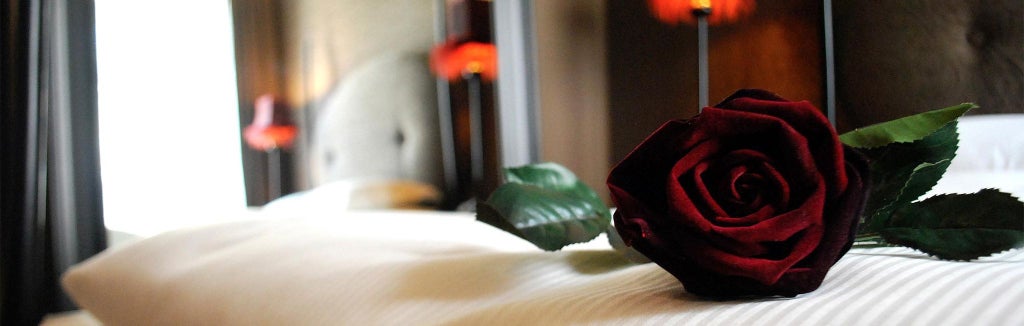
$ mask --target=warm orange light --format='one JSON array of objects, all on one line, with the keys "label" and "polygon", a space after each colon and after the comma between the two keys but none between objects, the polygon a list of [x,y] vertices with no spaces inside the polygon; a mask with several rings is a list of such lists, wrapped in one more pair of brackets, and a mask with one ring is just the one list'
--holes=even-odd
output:
[{"label": "warm orange light", "polygon": [[277,103],[272,95],[269,94],[258,97],[255,103],[255,114],[252,123],[243,130],[243,137],[248,145],[252,148],[265,151],[281,147],[287,147],[291,145],[297,133],[297,128],[292,125],[288,116],[290,113],[287,108]]},{"label": "warm orange light", "polygon": [[649,9],[656,18],[666,23],[675,25],[680,22],[689,24],[693,24],[697,21],[693,10],[710,8],[711,12],[708,18],[708,24],[714,25],[734,22],[751,14],[754,10],[756,6],[754,0],[648,0]]},{"label": "warm orange light", "polygon": [[497,75],[497,56],[496,47],[491,43],[469,42],[464,43],[448,42],[439,45],[432,50],[431,57],[431,68],[438,75],[450,80],[455,80],[467,73],[476,74],[487,80],[494,80]]}]

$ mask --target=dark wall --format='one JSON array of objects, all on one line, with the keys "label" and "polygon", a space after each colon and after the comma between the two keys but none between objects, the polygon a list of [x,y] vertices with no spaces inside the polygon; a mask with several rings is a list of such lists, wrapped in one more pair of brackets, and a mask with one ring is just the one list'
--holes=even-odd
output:
[{"label": "dark wall", "polygon": [[[840,132],[917,113],[967,102],[977,103],[982,107],[971,114],[1024,113],[1024,0],[924,0],[878,1],[833,0],[836,82],[836,123]],[[689,25],[671,26],[655,20],[643,1],[612,1],[608,5],[609,88],[613,158],[622,158],[652,130],[668,119],[689,117],[697,113],[696,28]],[[824,55],[822,2],[815,0],[787,0],[783,1],[759,1],[753,15],[730,25],[712,27],[710,33],[710,99],[712,104],[739,88],[751,87],[772,90],[791,100],[807,99],[824,109]]]},{"label": "dark wall", "polygon": [[[644,1],[629,1],[613,0],[608,2],[608,44],[609,100],[613,162],[621,159],[651,132],[667,120],[691,117],[697,113],[697,28],[690,25],[671,26],[654,19]],[[771,90],[791,100],[809,100],[819,107],[824,108],[824,77],[821,26],[821,2],[809,0],[786,0],[782,1],[759,1],[752,15],[732,24],[711,27],[709,37],[710,101],[712,105],[740,88],[761,88]]]},{"label": "dark wall", "polygon": [[941,108],[965,102],[974,102],[982,107],[973,114],[1004,113],[1024,113],[1024,0],[925,0],[874,1],[835,0],[837,80],[837,116],[840,131],[901,117],[909,114]]}]

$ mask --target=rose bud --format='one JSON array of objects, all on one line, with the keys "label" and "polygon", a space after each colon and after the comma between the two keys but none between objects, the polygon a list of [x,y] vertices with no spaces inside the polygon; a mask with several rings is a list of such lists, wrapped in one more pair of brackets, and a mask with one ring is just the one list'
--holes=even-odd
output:
[{"label": "rose bud", "polygon": [[645,255],[680,280],[686,291],[696,295],[720,299],[751,295],[771,295],[794,296],[817,289],[831,266],[851,247],[867,194],[868,168],[862,156],[840,142],[834,129],[818,109],[807,101],[791,102],[763,90],[740,90],[716,106],[706,108],[692,119],[668,121],[645,140],[611,171],[607,181],[616,209],[614,216],[615,227],[625,243]]}]

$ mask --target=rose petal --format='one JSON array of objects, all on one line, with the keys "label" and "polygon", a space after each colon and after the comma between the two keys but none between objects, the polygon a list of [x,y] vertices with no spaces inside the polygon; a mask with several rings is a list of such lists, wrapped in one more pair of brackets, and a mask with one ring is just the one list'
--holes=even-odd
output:
[{"label": "rose petal", "polygon": [[[785,207],[784,203],[762,203],[763,196],[759,193],[756,200],[749,202],[743,201],[735,189],[735,180],[743,175],[747,175],[745,166],[736,166],[731,169],[729,177],[717,181],[727,185],[716,187],[720,190],[712,192],[705,182],[710,178],[715,178],[707,173],[710,163],[702,162],[693,168],[693,173],[687,178],[691,180],[692,184],[683,185],[684,180],[680,179],[678,187],[684,190],[693,189],[699,199],[709,207],[709,211],[700,212],[715,223],[726,223],[726,225],[749,225],[760,220],[750,218],[762,215],[753,214],[758,211],[764,211],[766,206],[772,210],[776,207]],[[724,201],[730,208],[724,208],[720,202]],[[724,192],[728,194],[715,196],[714,193],[722,194]]]},{"label": "rose petal", "polygon": [[746,215],[737,217],[727,216],[716,216],[714,219],[716,225],[727,227],[749,226],[770,218],[774,217],[778,211],[776,208],[771,205],[765,205],[759,209]]},{"label": "rose petal", "polygon": [[[674,120],[665,123],[614,167],[609,175],[607,183],[612,184],[635,197],[652,211],[665,211],[666,195],[664,187],[664,180],[680,156],[689,151],[693,144],[683,144],[691,132],[692,126],[689,122],[682,120]],[[622,208],[623,204],[616,201],[616,206]]]},{"label": "rose petal", "polygon": [[[806,229],[790,238],[770,244],[762,243],[760,247],[744,247],[742,248],[756,254],[752,256],[743,256],[715,248],[708,248],[701,253],[704,258],[694,258],[696,263],[712,271],[727,275],[743,276],[767,285],[774,284],[788,271],[798,263],[810,255],[816,248],[822,238],[823,230],[822,225],[809,225]],[[774,254],[783,254],[782,258],[770,257]],[[712,261],[722,264],[704,264]],[[768,245],[773,245],[780,248],[774,248]],[[735,268],[743,265],[742,269]],[[706,257],[710,261],[703,261]],[[791,246],[786,244],[792,242]]]},{"label": "rose petal", "polygon": [[810,141],[810,148],[815,153],[814,158],[818,166],[823,170],[829,185],[829,195],[844,190],[848,181],[845,172],[843,146],[835,132],[833,127],[822,113],[810,103],[806,101],[790,102],[772,93],[761,90],[740,90],[714,107],[759,113],[777,117],[788,122],[801,134],[806,136]]},{"label": "rose petal", "polygon": [[[792,182],[805,185],[821,183],[813,172],[817,170],[806,146],[806,139],[778,118],[753,113],[737,112],[709,108],[701,114],[701,123],[689,132],[693,138],[709,137],[702,142],[697,142],[692,139],[682,141],[691,151],[674,164],[667,177],[666,195],[657,197],[666,199],[667,206],[677,214],[697,224],[696,227],[706,230],[709,216],[697,217],[701,215],[729,216],[728,211],[718,201],[719,197],[700,180],[692,179],[692,183],[685,187],[679,183],[684,181],[676,179],[686,174],[701,161],[709,159],[713,153],[710,147],[700,147],[714,145],[718,152],[722,150],[724,145],[732,139],[740,139],[757,138],[762,141],[777,145],[775,149],[788,155],[781,155],[788,172],[783,176],[781,171],[775,170],[771,174],[777,180],[789,180],[789,182],[777,184],[787,190],[779,191],[788,203],[793,194],[789,189]],[[754,150],[743,148],[734,150],[738,158],[767,156]],[[796,194],[800,200],[810,194],[804,191]],[[800,187],[796,189],[810,189],[813,187]],[[708,136],[725,133],[718,137]],[[748,210],[739,214],[749,214]],[[613,173],[621,168],[617,166]],[[688,190],[692,191],[692,198]],[[627,168],[620,163],[623,169]]]},{"label": "rose petal", "polygon": [[[755,211],[751,212],[743,216],[735,216],[728,214],[724,210],[720,208],[707,191],[700,191],[703,200],[712,201],[713,207],[717,208],[712,216],[707,216],[715,225],[732,226],[744,226],[754,224],[774,216],[775,212],[788,209],[788,195],[783,195],[781,201],[774,203],[763,205]],[[784,180],[772,180],[782,185],[776,187],[781,192],[788,192],[788,187]],[[707,164],[702,164],[695,167],[695,174],[703,174]],[[707,188],[701,183],[696,185],[702,189]],[[778,173],[768,173],[773,177],[778,177]]]},{"label": "rose petal", "polygon": [[[727,192],[730,198],[725,199],[730,205],[729,214],[720,213],[718,217],[725,217],[736,218],[745,216],[750,217],[753,212],[762,211],[763,206],[770,205],[780,210],[785,210],[788,205],[789,195],[788,184],[771,165],[773,160],[762,153],[748,149],[739,149],[728,153],[716,164],[729,169],[729,177],[719,181],[726,183],[716,193]],[[730,224],[744,223],[737,221],[731,221]],[[770,197],[769,202],[765,202],[766,197]],[[753,223],[758,221],[750,221],[746,223]]]},{"label": "rose petal", "polygon": [[[679,235],[682,251],[700,267],[719,273],[747,277],[768,284],[774,283],[789,269],[812,253],[822,236],[823,223],[821,217],[824,205],[824,187],[818,187],[815,195],[800,207],[791,211],[749,226],[733,227],[712,225],[711,230],[696,234],[687,234]],[[760,256],[775,256],[772,246],[792,240],[793,245],[782,252],[785,256],[766,258]]]},{"label": "rose petal", "polygon": [[694,137],[715,138],[720,138],[724,149],[731,149],[735,150],[741,148],[731,148],[726,144],[731,143],[741,144],[743,148],[763,153],[778,161],[776,165],[784,168],[783,172],[787,180],[791,180],[791,184],[815,181],[814,172],[818,170],[812,151],[808,146],[808,139],[802,135],[785,121],[773,116],[749,112],[707,108],[700,114],[704,121],[693,130]]},{"label": "rose petal", "polygon": [[652,233],[647,222],[643,219],[653,216],[642,209],[643,205],[625,191],[620,188],[613,186],[609,187],[613,195],[625,207],[633,208],[631,209],[616,210],[613,216],[616,228],[621,237],[627,245],[632,245],[633,241],[640,239],[648,238]]},{"label": "rose petal", "polygon": [[[666,198],[672,198],[665,204],[673,214],[681,219],[677,223],[690,224],[699,229],[708,230],[712,224],[705,217],[709,213],[713,214],[724,213],[704,186],[699,180],[685,188],[679,177],[686,175],[696,175],[692,178],[698,178],[700,166],[705,163],[712,154],[721,150],[718,140],[711,140],[701,143],[696,146],[673,166],[664,183],[667,194]],[[696,188],[697,198],[692,198],[686,188]]]},{"label": "rose petal", "polygon": [[763,182],[764,178],[750,170],[745,166],[740,165],[735,167],[729,171],[730,176],[727,186],[729,192],[731,201],[739,205],[754,206],[754,208],[761,206],[762,198]]},{"label": "rose petal", "polygon": [[[712,216],[727,216],[729,215],[718,203],[716,198],[712,195],[712,191],[708,189],[704,181],[704,173],[708,170],[709,162],[702,162],[693,168],[693,172],[690,176],[691,187],[683,187],[684,181],[680,179],[674,184],[669,184],[669,190],[670,194],[680,192],[689,193],[688,189],[692,189],[704,204],[700,208],[706,208],[707,211],[699,212],[706,218]],[[684,212],[688,204],[681,201],[673,201],[671,207],[675,208],[678,212]],[[673,168],[673,175],[680,169]]]},{"label": "rose petal", "polygon": [[819,287],[829,268],[843,256],[852,246],[855,237],[859,219],[868,195],[870,177],[867,162],[863,155],[851,148],[844,145],[845,173],[849,181],[846,191],[839,194],[825,210],[825,231],[816,251],[802,265],[808,269],[804,272],[800,273],[793,271],[780,278],[778,287],[788,289],[801,293],[809,292]]},{"label": "rose petal", "polygon": [[[814,195],[795,209],[779,214],[772,218],[764,220],[756,224],[742,227],[718,226],[713,226],[710,231],[715,232],[734,239],[741,239],[750,242],[781,241],[788,238],[809,225],[820,224],[824,207],[825,195],[823,187],[818,187]],[[766,233],[765,230],[772,230]]]},{"label": "rose petal", "polygon": [[[726,225],[748,225],[756,223],[772,216],[766,215],[779,211],[786,211],[790,209],[789,204],[789,184],[777,170],[766,162],[760,162],[762,163],[758,170],[763,172],[756,175],[774,186],[764,186],[765,192],[769,189],[773,190],[771,193],[765,194],[773,196],[770,202],[765,204],[759,209],[744,216],[723,215],[715,219],[722,222]],[[767,211],[765,208],[771,208]]]},{"label": "rose petal", "polygon": [[768,180],[774,183],[776,187],[779,191],[778,195],[780,196],[777,201],[777,206],[780,210],[785,209],[789,206],[790,196],[790,191],[789,184],[781,173],[772,165],[766,162],[761,166],[769,177]]}]

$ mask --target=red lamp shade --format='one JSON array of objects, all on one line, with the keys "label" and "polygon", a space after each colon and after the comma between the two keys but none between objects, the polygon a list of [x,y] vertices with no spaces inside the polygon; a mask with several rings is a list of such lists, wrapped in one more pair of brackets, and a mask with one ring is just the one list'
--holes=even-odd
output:
[{"label": "red lamp shade", "polygon": [[492,43],[471,42],[460,43],[452,41],[437,45],[431,52],[431,68],[436,74],[449,80],[455,80],[467,73],[478,73],[486,80],[494,80],[497,75],[497,53],[496,48]]},{"label": "red lamp shade", "polygon": [[282,105],[271,95],[263,95],[256,99],[255,104],[255,114],[252,123],[244,129],[243,136],[247,144],[252,148],[265,151],[281,147],[287,147],[291,145],[297,133],[297,128],[290,123],[288,108]]},{"label": "red lamp shade", "polygon": [[755,10],[755,0],[648,0],[649,9],[655,17],[665,23],[674,25],[680,22],[691,24],[695,24],[696,20],[694,13],[695,10],[710,9],[710,14],[708,17],[708,25],[714,25],[734,22],[742,18],[747,16]]}]

